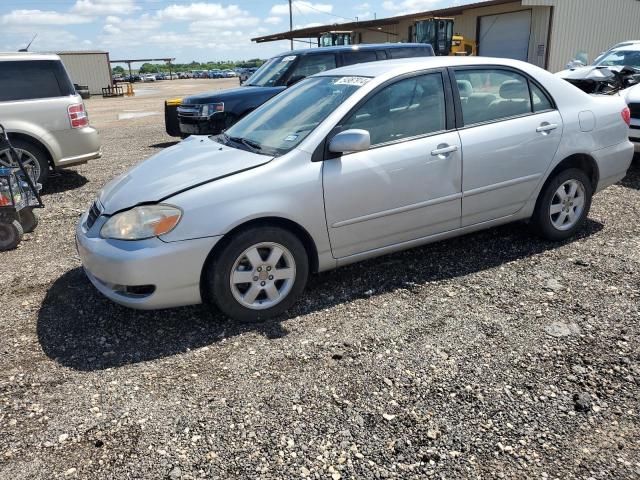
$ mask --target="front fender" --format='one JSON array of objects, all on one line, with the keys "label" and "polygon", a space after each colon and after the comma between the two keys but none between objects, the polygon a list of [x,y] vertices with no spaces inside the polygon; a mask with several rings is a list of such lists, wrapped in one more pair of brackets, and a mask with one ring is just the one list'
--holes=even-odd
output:
[{"label": "front fender", "polygon": [[310,154],[296,150],[286,155],[259,167],[227,177],[187,191],[166,199],[165,202],[180,207],[184,212],[183,217],[176,229],[161,238],[169,242],[197,238],[224,235],[241,225],[260,218],[275,217],[285,219],[295,223],[308,232],[315,244],[320,260],[320,269],[329,268],[331,263],[331,254],[325,217],[322,184],[322,162],[310,162]]}]

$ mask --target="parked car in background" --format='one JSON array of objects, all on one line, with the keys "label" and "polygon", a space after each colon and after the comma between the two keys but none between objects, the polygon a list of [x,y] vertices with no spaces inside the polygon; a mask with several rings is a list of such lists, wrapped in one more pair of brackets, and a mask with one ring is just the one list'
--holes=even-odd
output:
[{"label": "parked car in background", "polygon": [[155,82],[157,79],[155,74],[145,74],[140,77],[142,82]]},{"label": "parked car in background", "polygon": [[[32,170],[34,178],[42,184],[46,183],[50,170],[80,164],[101,156],[100,141],[97,131],[89,125],[89,120],[82,99],[75,89],[59,57],[51,54],[19,53],[0,53],[0,121],[8,131],[13,145],[22,156],[23,161]],[[8,150],[2,150],[0,154],[0,167],[13,165]]]},{"label": "parked car in background", "polygon": [[76,230],[79,253],[88,276],[97,289],[112,300],[134,308],[153,309],[213,301],[226,315],[244,321],[257,321],[284,312],[301,295],[310,272],[323,271],[365,259],[518,220],[528,220],[534,232],[552,241],[566,240],[580,231],[587,217],[593,195],[625,177],[633,152],[625,119],[626,104],[620,97],[592,97],[548,72],[530,64],[513,60],[472,57],[433,57],[361,64],[325,71],[304,80],[262,105],[219,136],[194,136],[151,157],[105,187],[89,211],[82,216]]},{"label": "parked car in background", "polygon": [[625,98],[630,110],[630,137],[635,146],[636,152],[640,152],[640,41],[627,41],[617,45],[598,57],[592,65],[573,67],[556,74],[587,93],[601,95],[617,95]]},{"label": "parked car in background", "polygon": [[[179,106],[165,104],[165,126],[168,134],[174,136],[187,136],[191,134],[216,134],[227,128],[269,99],[307,76],[341,66],[389,59],[428,56],[434,56],[433,48],[427,44],[368,44],[355,46],[330,47],[289,51],[271,59],[263,65],[239,88],[204,93],[184,98]],[[178,123],[179,129],[172,128]],[[174,121],[177,114],[178,122]]]},{"label": "parked car in background", "polygon": [[250,68],[245,68],[240,71],[238,77],[239,75],[240,83],[242,84],[246,83],[247,79],[256,72],[258,68],[256,67],[252,67]]}]

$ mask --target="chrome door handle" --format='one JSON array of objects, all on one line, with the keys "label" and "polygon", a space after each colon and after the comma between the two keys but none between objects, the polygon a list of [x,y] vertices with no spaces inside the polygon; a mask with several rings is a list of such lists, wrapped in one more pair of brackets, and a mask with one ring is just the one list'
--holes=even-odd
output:
[{"label": "chrome door handle", "polygon": [[536,130],[537,133],[544,133],[552,131],[558,128],[558,124],[551,124],[545,123],[547,124],[541,124]]},{"label": "chrome door handle", "polygon": [[458,151],[458,146],[454,145],[452,146],[446,145],[432,151],[430,155],[434,156],[444,155]]}]

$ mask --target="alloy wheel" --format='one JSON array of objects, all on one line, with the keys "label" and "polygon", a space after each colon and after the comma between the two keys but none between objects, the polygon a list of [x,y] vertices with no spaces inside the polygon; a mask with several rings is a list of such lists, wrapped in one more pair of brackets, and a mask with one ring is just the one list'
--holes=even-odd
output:
[{"label": "alloy wheel", "polygon": [[[40,165],[36,158],[29,152],[19,148],[14,148],[20,157],[26,170],[35,183],[40,177],[41,172],[40,169]],[[0,167],[8,167],[15,168],[19,166],[13,159],[9,150],[7,149],[0,151]]]},{"label": "alloy wheel", "polygon": [[557,189],[552,198],[549,212],[553,226],[560,231],[570,230],[580,221],[585,205],[585,186],[578,180],[572,179],[565,182]]},{"label": "alloy wheel", "polygon": [[290,251],[282,245],[272,242],[261,242],[246,249],[236,260],[231,271],[229,280],[232,293],[235,299],[244,307],[255,310],[260,310],[270,308],[282,301],[290,292],[294,284],[296,276],[296,267],[294,258]]}]

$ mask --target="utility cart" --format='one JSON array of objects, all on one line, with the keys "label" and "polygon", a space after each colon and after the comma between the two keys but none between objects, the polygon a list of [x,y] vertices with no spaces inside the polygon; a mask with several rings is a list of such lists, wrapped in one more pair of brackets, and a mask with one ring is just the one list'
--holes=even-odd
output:
[{"label": "utility cart", "polygon": [[12,163],[7,166],[0,165],[0,252],[16,248],[23,238],[23,234],[31,232],[37,227],[38,219],[34,211],[35,208],[42,208],[43,206],[39,193],[41,185],[34,182],[30,173],[23,163],[19,154],[13,147],[4,127],[0,123],[0,150],[9,150]]}]

